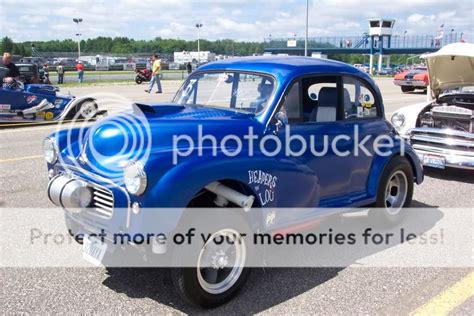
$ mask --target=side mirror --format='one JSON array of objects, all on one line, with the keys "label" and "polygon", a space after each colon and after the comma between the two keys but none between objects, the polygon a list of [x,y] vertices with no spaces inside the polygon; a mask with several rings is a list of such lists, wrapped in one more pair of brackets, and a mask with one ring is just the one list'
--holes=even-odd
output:
[{"label": "side mirror", "polygon": [[276,126],[275,130],[275,134],[279,132],[278,131],[286,125],[288,124],[288,119],[287,114],[281,111],[277,113],[276,112],[275,119],[276,121],[275,126]]}]

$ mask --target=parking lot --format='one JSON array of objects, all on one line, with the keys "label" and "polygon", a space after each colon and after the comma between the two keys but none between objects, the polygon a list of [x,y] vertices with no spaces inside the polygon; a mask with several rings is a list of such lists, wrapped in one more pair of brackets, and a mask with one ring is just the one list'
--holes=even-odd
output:
[{"label": "parking lot", "polygon": [[[472,297],[461,305],[456,298],[466,291],[472,291],[473,285],[471,268],[365,268],[357,261],[348,268],[303,268],[255,269],[241,294],[229,303],[210,312],[215,314],[292,313],[340,314],[357,313],[382,314],[406,314],[421,308],[428,309],[437,304],[446,304],[443,295],[449,295],[449,302],[455,314],[470,314],[474,307],[474,301]],[[167,273],[159,269],[115,269],[106,271],[102,268],[2,268],[0,276],[2,287],[1,299],[4,313],[54,313],[66,310],[73,313],[196,313],[201,311],[184,304],[173,292],[173,287]],[[55,125],[0,129],[0,206],[6,208],[51,207],[46,195],[47,175],[41,148],[43,138],[56,129]],[[426,169],[424,184],[416,187],[413,198],[415,207],[436,208],[472,207],[474,203],[474,173],[460,170],[439,170]],[[149,102],[170,101],[181,81],[163,81],[164,94],[144,93],[145,85],[128,84],[68,88],[61,92],[76,95],[92,94],[97,96],[100,106],[112,113],[130,108],[130,102]],[[419,92],[402,94],[399,87],[394,86],[391,78],[376,78],[384,98],[386,118],[400,107],[426,100],[426,94]]]}]

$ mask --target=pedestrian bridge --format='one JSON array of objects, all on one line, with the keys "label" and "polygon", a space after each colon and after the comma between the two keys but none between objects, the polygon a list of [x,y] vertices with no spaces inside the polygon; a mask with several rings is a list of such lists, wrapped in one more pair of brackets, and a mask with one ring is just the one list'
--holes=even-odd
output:
[{"label": "pedestrian bridge", "polygon": [[[376,37],[372,37],[367,34],[360,36],[350,36],[318,37],[308,38],[308,56],[313,53],[332,54],[373,54],[381,53],[382,55],[401,54],[420,54],[428,52],[434,52],[444,45],[460,41],[463,36],[456,33],[450,33],[442,36],[426,35],[400,35],[384,36],[379,42]],[[264,51],[267,53],[277,54],[304,55],[304,50],[305,42],[304,38],[277,38],[269,37],[264,39]]]}]

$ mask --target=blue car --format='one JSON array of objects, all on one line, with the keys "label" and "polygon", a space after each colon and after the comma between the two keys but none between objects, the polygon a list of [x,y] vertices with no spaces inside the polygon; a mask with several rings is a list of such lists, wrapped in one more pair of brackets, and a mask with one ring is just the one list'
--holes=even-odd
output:
[{"label": "blue car", "polygon": [[[92,126],[59,131],[44,140],[43,147],[49,175],[48,196],[54,204],[64,208],[66,223],[71,233],[82,236],[84,257],[96,264],[105,262],[118,248],[111,238],[98,239],[96,233],[100,231],[136,234],[147,231],[157,231],[167,234],[178,230],[181,223],[191,222],[196,225],[215,220],[219,217],[198,216],[190,220],[193,208],[232,208],[232,212],[215,226],[212,236],[228,236],[231,231],[271,232],[296,230],[322,217],[368,205],[378,207],[377,215],[389,223],[398,223],[403,217],[405,208],[411,204],[414,184],[423,182],[422,168],[416,154],[385,119],[382,96],[377,86],[367,74],[347,64],[328,60],[300,57],[249,57],[206,64],[188,76],[170,104],[134,104],[132,111],[108,117]],[[208,248],[207,242],[199,249],[185,253],[170,247],[152,245],[138,253],[150,259],[168,255],[178,261],[189,255],[196,260],[194,267],[177,267],[171,274],[178,292],[193,303],[208,307],[222,304],[234,296],[244,283],[250,270],[245,267],[250,251],[245,243],[224,249],[214,249],[207,265],[200,262]],[[305,211],[288,212],[287,208],[297,208]]]},{"label": "blue car", "polygon": [[69,95],[63,95],[59,93],[59,88],[52,85],[40,84],[29,84],[25,85],[20,82],[13,81],[12,83],[4,84],[0,87],[0,124],[5,123],[45,122],[76,118],[81,119],[89,119],[93,118],[99,113],[97,104],[95,99],[88,97],[76,97]]}]

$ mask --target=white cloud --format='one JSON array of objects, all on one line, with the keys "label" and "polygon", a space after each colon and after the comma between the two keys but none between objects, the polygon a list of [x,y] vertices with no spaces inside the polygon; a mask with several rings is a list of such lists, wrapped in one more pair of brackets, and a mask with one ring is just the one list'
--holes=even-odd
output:
[{"label": "white cloud", "polygon": [[[29,2],[27,6],[18,6],[16,0],[1,0],[0,12],[9,11],[0,19],[1,33],[11,37],[16,41],[73,38],[77,30],[71,18],[79,16],[85,20],[80,26],[80,31],[86,39],[101,36],[126,36],[138,39],[150,39],[157,36],[196,39],[195,23],[200,22],[204,25],[201,31],[201,37],[211,39],[226,38],[259,41],[270,34],[274,37],[300,36],[304,36],[306,0],[210,0],[206,1],[144,0],[73,0],[66,2],[58,0],[40,0]],[[435,34],[440,24],[445,24],[446,29],[454,29],[474,39],[473,32],[474,3],[469,0],[450,1],[446,0],[393,0],[389,4],[374,0],[310,0],[309,36],[341,36],[360,35],[367,30],[367,19],[375,17],[388,17],[397,19],[394,32],[402,33],[406,30],[413,34]]]}]

